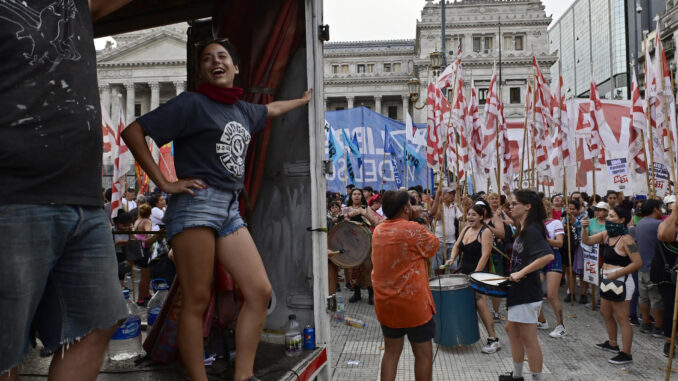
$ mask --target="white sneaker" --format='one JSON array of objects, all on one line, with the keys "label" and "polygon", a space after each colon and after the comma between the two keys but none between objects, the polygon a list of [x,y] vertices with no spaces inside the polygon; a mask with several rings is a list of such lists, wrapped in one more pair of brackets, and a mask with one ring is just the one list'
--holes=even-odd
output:
[{"label": "white sneaker", "polygon": [[538,321],[537,324],[537,328],[542,330],[546,330],[549,329],[549,325],[547,321],[541,322]]},{"label": "white sneaker", "polygon": [[495,353],[496,352],[500,349],[501,349],[501,345],[498,339],[498,338],[493,339],[489,338],[488,337],[486,345],[481,348],[481,352],[487,354]]},{"label": "white sneaker", "polygon": [[568,333],[563,325],[557,325],[556,327],[549,335],[554,338],[560,338],[566,335]]}]

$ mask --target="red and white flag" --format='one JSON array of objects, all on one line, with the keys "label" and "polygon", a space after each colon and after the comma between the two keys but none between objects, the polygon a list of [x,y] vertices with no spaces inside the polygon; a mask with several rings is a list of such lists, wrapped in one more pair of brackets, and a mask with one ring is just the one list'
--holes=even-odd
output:
[{"label": "red and white flag", "polygon": [[[657,95],[659,103],[657,115],[657,125],[661,127],[665,150],[664,151],[666,161],[670,163],[676,160],[670,158],[669,144],[675,148],[676,136],[676,111],[675,98],[672,89],[672,84],[670,71],[661,39],[661,33],[660,24],[658,21],[656,26],[655,47],[655,72],[657,87]],[[676,153],[674,148],[674,150],[674,156]],[[668,126],[666,123],[668,119]]]},{"label": "red and white flag", "polygon": [[590,139],[588,143],[590,148],[591,154],[594,157],[600,157],[604,155],[604,149],[602,140],[600,136],[600,130],[605,127],[609,128],[605,119],[597,85],[592,74],[591,78],[590,93],[590,102],[591,130]]},{"label": "red and white flag", "polygon": [[627,160],[630,166],[631,173],[644,173],[647,169],[647,164],[643,148],[644,142],[641,138],[641,131],[647,131],[647,122],[643,107],[643,103],[637,81],[635,69],[632,64],[632,86],[631,99],[630,116],[631,120],[630,124],[629,147]]},{"label": "red and white flag", "polygon": [[537,98],[541,100],[541,104],[544,106],[544,110],[541,111],[546,118],[545,123],[548,123],[552,118],[552,113],[550,109],[552,102],[552,97],[550,89],[540,68],[535,56],[533,56],[533,65],[535,72],[535,91],[537,91]]},{"label": "red and white flag", "polygon": [[448,168],[454,169],[454,173],[460,178],[464,178],[470,171],[469,150],[469,145],[471,138],[470,129],[467,125],[469,121],[468,109],[464,90],[464,86],[462,66],[460,65],[458,69],[457,82],[453,99],[453,103],[450,124],[450,128],[448,131]]},{"label": "red and white flag", "polygon": [[428,111],[427,122],[427,164],[435,170],[438,170],[443,161],[444,143],[445,137],[445,124],[444,122],[445,116],[450,110],[449,102],[445,98],[440,90],[431,82],[428,87],[427,98]]},{"label": "red and white flag", "polygon": [[498,87],[497,85],[498,77],[495,64],[492,75],[487,95],[484,112],[485,116],[484,121],[482,150],[485,154],[485,157],[489,157],[489,161],[484,164],[485,168],[491,168],[491,161],[496,153],[496,145],[495,143],[497,131],[497,126],[499,119],[499,108]]},{"label": "red and white flag", "polygon": [[459,58],[447,66],[444,70],[438,77],[436,81],[436,87],[441,90],[453,86],[455,79],[457,75],[457,71],[460,65],[461,61]]},{"label": "red and white flag", "polygon": [[471,83],[471,98],[468,107],[468,121],[467,126],[470,127],[471,135],[472,156],[474,164],[478,165],[478,159],[482,157],[482,146],[483,142],[482,135],[482,129],[479,111],[479,105],[476,88]]},{"label": "red and white flag", "polygon": [[122,208],[122,198],[124,197],[126,180],[124,182],[127,172],[132,168],[133,162],[133,157],[121,136],[122,133],[126,127],[122,109],[120,111],[119,121],[115,133],[115,145],[113,149],[114,154],[113,159],[114,167],[112,183],[111,217],[116,217],[118,213],[117,210]]},{"label": "red and white flag", "polygon": [[562,89],[564,84],[562,76],[560,76],[557,88],[555,94],[552,99],[553,121],[554,130],[551,138],[552,148],[549,153],[549,158],[552,165],[552,173],[555,178],[562,175],[563,166],[573,166],[576,164],[575,153],[575,149],[573,145],[574,140],[571,137],[568,109]]}]

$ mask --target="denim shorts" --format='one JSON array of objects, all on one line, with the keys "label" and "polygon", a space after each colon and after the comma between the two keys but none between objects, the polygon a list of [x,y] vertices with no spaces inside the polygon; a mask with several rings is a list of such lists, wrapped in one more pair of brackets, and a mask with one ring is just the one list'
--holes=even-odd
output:
[{"label": "denim shorts", "polygon": [[548,264],[544,268],[544,273],[553,272],[563,273],[562,257],[560,252],[558,249],[552,248],[552,251],[554,255],[554,259]]},{"label": "denim shorts", "polygon": [[166,224],[167,234],[167,240],[171,241],[172,237],[186,229],[197,227],[208,227],[213,229],[218,237],[226,236],[247,225],[240,216],[238,201],[239,191],[224,191],[209,187],[205,189],[193,189],[195,196],[185,193],[172,195],[169,199],[167,210],[162,221]]},{"label": "denim shorts", "polygon": [[127,309],[116,274],[117,264],[109,222],[103,208],[56,205],[0,204],[0,327],[0,374],[20,364],[30,350],[34,333],[44,345],[42,356],[50,355],[62,346],[76,342],[93,330],[109,328],[127,316]]}]

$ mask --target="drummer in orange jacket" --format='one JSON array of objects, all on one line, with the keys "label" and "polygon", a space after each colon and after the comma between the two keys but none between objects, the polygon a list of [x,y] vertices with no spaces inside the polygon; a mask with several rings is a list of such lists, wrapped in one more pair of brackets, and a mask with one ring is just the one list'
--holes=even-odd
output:
[{"label": "drummer in orange jacket", "polygon": [[404,335],[407,334],[415,357],[415,380],[420,381],[432,380],[432,339],[435,333],[435,324],[433,317],[436,311],[429,285],[426,259],[434,256],[438,249],[439,239],[424,226],[412,221],[420,215],[422,208],[410,204],[410,197],[406,191],[388,191],[384,193],[382,209],[387,219],[376,227],[372,239],[372,282],[374,290],[375,311],[382,328],[385,342],[385,351],[381,365],[381,381],[395,380],[398,363],[404,342]]}]

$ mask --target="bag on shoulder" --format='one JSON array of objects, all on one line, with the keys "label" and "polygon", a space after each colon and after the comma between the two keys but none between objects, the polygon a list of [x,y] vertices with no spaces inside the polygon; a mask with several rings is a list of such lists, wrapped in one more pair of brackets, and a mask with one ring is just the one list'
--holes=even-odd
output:
[{"label": "bag on shoulder", "polygon": [[678,242],[668,243],[658,242],[655,246],[654,254],[650,269],[650,278],[651,282],[656,284],[663,283],[667,283],[676,284],[678,267],[676,260],[678,257]]}]

